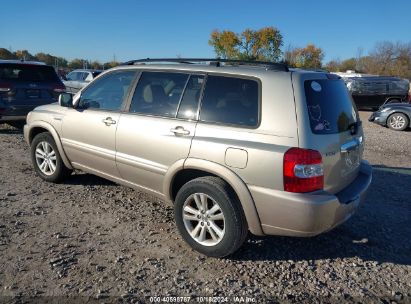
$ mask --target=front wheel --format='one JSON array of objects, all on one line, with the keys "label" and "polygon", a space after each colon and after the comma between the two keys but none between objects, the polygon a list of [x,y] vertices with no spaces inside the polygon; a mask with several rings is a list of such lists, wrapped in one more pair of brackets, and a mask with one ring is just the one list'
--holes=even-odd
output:
[{"label": "front wheel", "polygon": [[231,254],[237,250],[244,242],[247,236],[248,230],[245,216],[240,203],[236,195],[226,182],[217,177],[209,176],[194,179],[185,184],[179,191],[176,197],[174,208],[176,223],[180,233],[186,242],[194,249],[199,252],[208,256],[217,257],[223,257]]},{"label": "front wheel", "polygon": [[67,167],[66,168],[63,162],[60,155],[55,142],[51,134],[47,132],[39,134],[35,136],[31,144],[31,157],[34,168],[37,174],[43,179],[47,181],[56,183],[60,182],[72,173]]},{"label": "front wheel", "polygon": [[406,129],[409,125],[409,120],[407,116],[405,114],[401,113],[394,113],[390,115],[387,120],[387,124],[389,128],[398,131],[402,131]]}]

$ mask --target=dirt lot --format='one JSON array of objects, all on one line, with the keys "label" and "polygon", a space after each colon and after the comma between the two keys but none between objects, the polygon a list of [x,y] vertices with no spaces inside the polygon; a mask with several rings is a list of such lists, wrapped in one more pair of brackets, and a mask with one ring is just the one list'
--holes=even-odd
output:
[{"label": "dirt lot", "polygon": [[331,232],[313,238],[251,237],[238,253],[227,259],[206,258],[188,248],[179,236],[173,221],[173,210],[161,202],[146,195],[90,175],[78,173],[63,184],[55,185],[44,182],[33,173],[27,146],[20,132],[0,126],[0,302],[23,302],[36,295],[39,301],[54,301],[83,302],[96,300],[107,302],[150,302],[150,296],[158,296],[167,301],[179,300],[165,296],[204,296],[227,297],[232,302],[232,296],[246,296],[258,302],[351,302],[410,303],[411,297],[411,132],[396,132],[368,123],[369,112],[362,112],[367,144],[364,156],[374,165],[374,179],[366,202],[352,219]]}]

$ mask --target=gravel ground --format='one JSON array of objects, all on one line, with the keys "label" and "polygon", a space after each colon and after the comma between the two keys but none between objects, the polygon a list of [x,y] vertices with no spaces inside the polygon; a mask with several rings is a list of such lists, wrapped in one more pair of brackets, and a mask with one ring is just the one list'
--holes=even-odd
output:
[{"label": "gravel ground", "polygon": [[164,298],[168,296],[188,297],[205,296],[222,297],[210,299],[234,302],[233,296],[242,296],[253,302],[293,302],[324,303],[344,302],[411,303],[411,132],[396,132],[367,122],[370,112],[361,112],[366,136],[365,157],[374,165],[374,178],[367,200],[352,219],[330,232],[313,238],[251,237],[235,255],[226,259],[206,258],[190,249],[181,239],[174,224],[172,209],[152,197],[87,174],[76,174],[63,184],[55,185],[44,182],[34,174],[29,157],[28,149],[20,132],[0,125],[0,302],[48,302],[150,302],[150,296],[158,296],[162,300],[172,302],[179,299]]}]

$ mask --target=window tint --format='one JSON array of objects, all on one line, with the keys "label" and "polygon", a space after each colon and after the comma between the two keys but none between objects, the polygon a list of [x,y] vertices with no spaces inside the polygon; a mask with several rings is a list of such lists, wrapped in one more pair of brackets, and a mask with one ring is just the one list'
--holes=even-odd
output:
[{"label": "window tint", "polygon": [[77,72],[72,72],[67,75],[67,80],[72,81],[78,80],[79,76],[79,73]]},{"label": "window tint", "polygon": [[192,119],[196,119],[197,114],[198,104],[204,79],[204,75],[192,75],[189,80],[179,107],[177,117],[179,118]]},{"label": "window tint", "polygon": [[258,123],[258,82],[253,80],[219,76],[208,76],[201,107],[200,118],[201,121],[250,126],[256,126]]},{"label": "window tint", "polygon": [[316,134],[326,134],[339,133],[348,130],[350,125],[358,121],[358,114],[351,97],[343,81],[344,80],[334,80],[322,79],[320,80],[307,80],[304,82],[306,99],[312,132]]},{"label": "window tint", "polygon": [[16,64],[5,64],[0,66],[0,79],[3,80],[22,82],[31,82],[54,81],[58,81],[58,77],[53,67],[49,66],[38,65]]},{"label": "window tint", "polygon": [[95,109],[101,109],[115,111],[120,109],[132,81],[135,75],[135,71],[122,71],[108,74],[93,84],[90,85],[81,95],[79,104],[79,108],[84,109],[94,108]]},{"label": "window tint", "polygon": [[130,112],[136,113],[140,113],[170,117],[175,117],[178,105],[183,91],[188,78],[188,74],[159,72],[143,72],[141,76],[134,94],[133,97],[130,108]]}]

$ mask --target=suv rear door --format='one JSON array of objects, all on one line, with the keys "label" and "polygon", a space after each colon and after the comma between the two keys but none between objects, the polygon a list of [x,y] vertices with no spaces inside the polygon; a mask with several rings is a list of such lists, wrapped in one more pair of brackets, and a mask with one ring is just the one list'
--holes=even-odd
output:
[{"label": "suv rear door", "polygon": [[163,182],[164,176],[170,166],[179,161],[187,158],[195,131],[199,98],[201,93],[204,77],[203,75],[192,75],[186,73],[151,71],[143,71],[136,87],[127,113],[122,113],[116,135],[116,162],[122,178],[136,185],[163,194]]},{"label": "suv rear door", "polygon": [[336,193],[346,187],[357,177],[363,152],[363,133],[357,109],[342,79],[334,75],[322,73],[292,73],[293,85],[294,89],[298,122],[299,144],[301,148],[317,150],[321,153],[324,167],[324,189],[332,193]]}]

